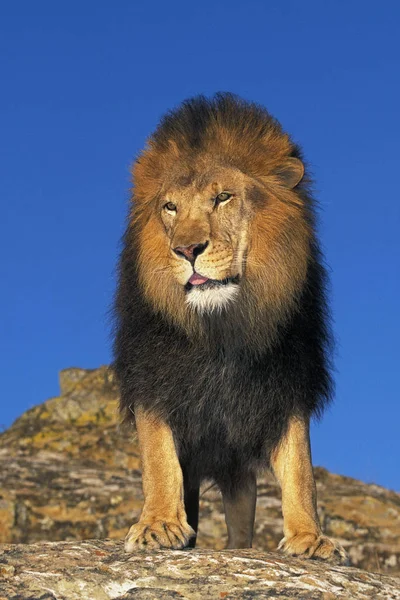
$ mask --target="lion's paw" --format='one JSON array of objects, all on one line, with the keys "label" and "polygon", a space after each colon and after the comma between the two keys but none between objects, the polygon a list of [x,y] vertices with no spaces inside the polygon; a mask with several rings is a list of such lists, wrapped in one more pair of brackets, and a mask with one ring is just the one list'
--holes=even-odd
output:
[{"label": "lion's paw", "polygon": [[181,549],[187,546],[188,542],[195,534],[192,528],[186,523],[182,524],[178,520],[170,521],[157,520],[150,522],[140,522],[132,525],[125,539],[125,552],[133,552],[141,550],[153,550],[162,548],[167,549]]},{"label": "lion's paw", "polygon": [[289,555],[315,559],[321,559],[329,562],[333,564],[349,564],[349,559],[347,554],[340,544],[335,540],[323,535],[318,536],[311,533],[298,534],[288,539],[283,538],[279,544],[278,549]]}]

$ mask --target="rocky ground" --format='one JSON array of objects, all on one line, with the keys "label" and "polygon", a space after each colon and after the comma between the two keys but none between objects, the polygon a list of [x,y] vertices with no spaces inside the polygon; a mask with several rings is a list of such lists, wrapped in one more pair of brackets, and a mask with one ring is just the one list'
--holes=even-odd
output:
[{"label": "rocky ground", "polygon": [[[118,392],[111,371],[104,367],[95,370],[69,369],[60,374],[61,395],[28,411],[0,436],[0,542],[17,544],[47,541],[71,541],[91,538],[121,540],[132,522],[138,517],[142,501],[139,456],[132,431],[119,427],[117,410]],[[400,575],[400,495],[375,485],[365,484],[350,478],[332,474],[321,468],[315,468],[320,515],[325,532],[339,539],[349,553],[353,565],[379,574]],[[282,522],[279,489],[273,477],[268,473],[259,480],[259,486],[254,553],[245,556],[253,566],[265,560],[276,560],[277,570],[291,568],[283,557],[256,552],[274,550],[282,535]],[[216,489],[205,486],[201,500],[200,531],[198,541],[198,549],[220,549],[224,547],[226,535],[220,495]],[[65,557],[75,547],[81,557],[95,547],[101,552],[111,543],[111,554],[118,563],[137,565],[136,558],[127,559],[112,541],[77,545],[45,546],[40,552],[60,552]],[[19,556],[28,561],[34,559],[34,547],[17,547],[11,551],[8,546],[5,553],[15,552],[17,573]],[[230,560],[228,554],[200,553],[198,561],[204,561],[208,555],[223,564]],[[186,561],[193,563],[193,558],[175,558],[183,570]],[[322,567],[313,563],[314,575]],[[243,557],[241,552],[235,559],[237,565]],[[153,597],[183,597],[179,595]],[[176,556],[188,557],[187,552]],[[118,597],[103,595],[98,598]],[[302,596],[319,598],[326,596]]]},{"label": "rocky ground", "polygon": [[198,600],[209,599],[242,600],[274,598],[281,600],[303,599],[320,600],[351,599],[400,600],[400,580],[352,568],[328,566],[318,561],[307,561],[282,557],[276,553],[265,553],[258,550],[216,552],[209,550],[179,551],[160,551],[149,554],[127,555],[123,550],[122,542],[93,540],[81,542],[63,542],[4,546],[0,556],[0,600],[179,600]]}]

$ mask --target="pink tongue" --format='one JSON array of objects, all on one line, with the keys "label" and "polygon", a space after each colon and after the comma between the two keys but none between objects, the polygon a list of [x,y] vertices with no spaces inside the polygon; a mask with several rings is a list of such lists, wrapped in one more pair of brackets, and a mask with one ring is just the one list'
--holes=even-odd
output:
[{"label": "pink tongue", "polygon": [[200,285],[208,281],[208,277],[204,277],[197,273],[193,273],[193,274],[189,280],[189,283],[193,285]]}]

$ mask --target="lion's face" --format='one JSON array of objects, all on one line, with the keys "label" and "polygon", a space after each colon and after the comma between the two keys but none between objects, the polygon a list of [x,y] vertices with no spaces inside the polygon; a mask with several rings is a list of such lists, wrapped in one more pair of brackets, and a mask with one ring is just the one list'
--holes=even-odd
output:
[{"label": "lion's face", "polygon": [[308,229],[295,196],[291,192],[291,184],[302,176],[302,164],[292,158],[285,173],[289,180],[289,187],[274,176],[263,182],[234,168],[207,165],[207,161],[201,161],[196,167],[169,174],[152,202],[136,207],[135,219],[139,224],[138,228],[140,249],[139,262],[142,283],[146,295],[157,308],[182,322],[187,310],[202,313],[218,311],[243,299],[240,292],[245,285],[253,307],[283,308],[282,296],[291,297],[304,278],[308,249]]},{"label": "lion's face", "polygon": [[185,291],[185,301],[192,307],[202,311],[218,309],[235,300],[237,296],[244,267],[247,248],[247,234],[251,210],[246,195],[246,177],[238,170],[226,168],[215,168],[199,176],[194,176],[191,181],[184,179],[164,191],[158,201],[158,208],[168,245],[167,253],[172,275]]}]

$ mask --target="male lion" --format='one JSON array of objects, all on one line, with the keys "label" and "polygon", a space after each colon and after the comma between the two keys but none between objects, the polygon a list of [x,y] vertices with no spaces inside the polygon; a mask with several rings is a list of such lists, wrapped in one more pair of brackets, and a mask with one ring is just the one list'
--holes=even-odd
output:
[{"label": "male lion", "polygon": [[347,557],[339,544],[323,535],[318,519],[309,440],[310,416],[320,414],[330,398],[329,352],[330,340],[324,289],[325,274],[314,229],[314,205],[300,150],[265,109],[228,94],[218,94],[210,100],[200,96],[186,102],[165,116],[134,165],[133,199],[120,264],[116,311],[115,369],[121,385],[121,408],[127,420],[134,415],[140,446],[143,471],[144,506],[139,522],[132,526],[126,538],[125,550],[194,547],[198,523],[199,485],[204,479],[215,481],[222,491],[228,535],[228,548],[251,548],[256,500],[256,472],[270,466],[282,487],[284,537],[279,546],[286,554],[342,561]]}]

